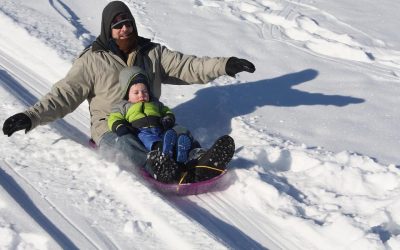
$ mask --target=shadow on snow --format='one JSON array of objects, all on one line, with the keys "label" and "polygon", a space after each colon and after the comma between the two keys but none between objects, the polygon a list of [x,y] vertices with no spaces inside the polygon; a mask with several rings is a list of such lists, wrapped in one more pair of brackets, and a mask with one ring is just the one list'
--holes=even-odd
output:
[{"label": "shadow on snow", "polygon": [[83,37],[84,47],[88,46],[95,38],[95,37],[91,35],[89,31],[81,24],[80,19],[74,12],[71,8],[68,7],[64,2],[60,0],[56,0],[61,6],[69,16],[68,16],[62,13],[64,12],[58,8],[57,7],[53,0],[49,0],[50,5],[65,19],[69,22],[76,28],[75,35],[80,41],[83,38],[80,36],[87,34],[87,37]]},{"label": "shadow on snow", "polygon": [[35,220],[63,249],[78,249],[78,247],[55,225],[43,214],[30,198],[25,192],[12,177],[5,172],[1,167],[0,170],[0,184],[15,201],[19,204],[21,208]]},{"label": "shadow on snow", "polygon": [[314,79],[318,76],[318,71],[310,68],[305,70],[269,79],[248,83],[204,88],[196,92],[195,98],[179,105],[173,109],[179,120],[182,125],[192,127],[195,137],[201,132],[200,142],[209,141],[213,141],[218,137],[224,134],[230,134],[231,130],[231,122],[232,118],[252,113],[259,107],[266,106],[289,107],[294,107],[304,105],[331,105],[340,107],[352,104],[364,103],[364,99],[347,96],[335,95],[329,95],[318,93],[311,93],[292,88],[293,87]]},{"label": "shadow on snow", "polygon": [[200,224],[212,234],[216,236],[220,240],[230,249],[268,249],[247,235],[242,231],[236,227],[225,222],[224,221],[200,206],[186,198],[182,197],[170,197],[176,206],[184,213],[196,221]]}]

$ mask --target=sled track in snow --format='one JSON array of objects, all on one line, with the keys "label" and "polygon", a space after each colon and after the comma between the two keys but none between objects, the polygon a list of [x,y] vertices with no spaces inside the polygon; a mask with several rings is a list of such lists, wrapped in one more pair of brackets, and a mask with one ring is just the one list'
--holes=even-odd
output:
[{"label": "sled track in snow", "polygon": [[[268,245],[261,244],[251,236],[247,235],[245,231],[231,224],[231,221],[227,221],[217,215],[213,214],[216,210],[208,207],[204,208],[198,204],[206,205],[211,200],[217,196],[209,194],[206,199],[195,196],[187,198],[175,198],[174,201],[175,206],[189,217],[196,221],[209,231],[212,234],[221,240],[227,245],[229,249],[268,249],[267,247],[274,249],[282,249],[265,235],[264,237],[270,241]],[[214,205],[218,206],[224,204],[224,200],[220,200]],[[252,225],[257,226],[250,222],[249,222],[248,226]]]},{"label": "sled track in snow", "polygon": [[[258,226],[258,222],[250,220],[250,217],[240,211],[246,205],[240,204],[235,204],[234,197],[229,196],[229,191],[222,191],[193,196],[172,198],[174,205],[189,217],[196,221],[218,238],[224,242],[229,249],[290,249],[290,245],[294,250],[295,246],[288,240],[285,246],[284,246],[269,236],[271,231],[275,233],[271,235],[276,235],[272,222],[270,226],[269,232]],[[224,208],[230,208],[230,210],[226,210],[226,214],[220,214],[220,211],[224,211]],[[252,234],[247,234],[248,230],[252,231]],[[241,208],[235,210],[235,205]]]},{"label": "sled track in snow", "polygon": [[[243,203],[241,199],[237,199],[237,194],[235,191],[235,184],[238,178],[234,168],[223,177],[218,188],[210,192],[197,195],[181,196],[166,196],[166,200],[176,209],[180,211],[206,229],[212,235],[224,244],[229,249],[294,249],[298,248],[297,242],[293,241],[289,238],[285,239],[283,244],[281,239],[282,237],[279,233],[280,228],[275,225],[277,223],[272,219],[268,219],[268,210],[259,215],[264,217],[259,221],[253,219],[253,214],[258,212],[253,210],[252,205]],[[275,237],[279,235],[280,239]]]},{"label": "sled track in snow", "polygon": [[[58,209],[56,205],[37,189],[25,178],[16,171],[6,160],[1,160],[0,179],[0,183],[3,187],[10,195],[24,210],[35,221],[48,233],[61,248],[66,249],[104,249],[104,246],[97,244],[95,240],[91,239],[85,232],[76,226],[74,222],[69,219],[62,211]],[[116,249],[115,245],[108,241],[107,249]]]}]

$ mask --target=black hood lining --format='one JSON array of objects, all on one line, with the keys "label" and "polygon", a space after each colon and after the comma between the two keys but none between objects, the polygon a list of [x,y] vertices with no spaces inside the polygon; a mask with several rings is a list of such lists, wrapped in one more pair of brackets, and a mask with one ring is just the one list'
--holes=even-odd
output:
[{"label": "black hood lining", "polygon": [[137,37],[137,29],[136,25],[135,20],[130,10],[124,2],[118,1],[113,1],[106,5],[106,6],[103,10],[102,14],[101,31],[100,35],[97,37],[93,44],[93,50],[110,50],[109,46],[111,38],[111,24],[114,18],[118,15],[122,13],[126,14],[129,19],[133,19],[132,20],[133,27]]}]

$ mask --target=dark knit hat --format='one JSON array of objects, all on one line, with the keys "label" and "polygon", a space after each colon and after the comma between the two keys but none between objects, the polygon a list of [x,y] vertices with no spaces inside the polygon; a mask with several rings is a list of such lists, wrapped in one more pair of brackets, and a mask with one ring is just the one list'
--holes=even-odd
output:
[{"label": "dark knit hat", "polygon": [[135,66],[131,66],[133,67],[127,67],[121,70],[120,74],[119,75],[119,81],[122,93],[124,93],[124,98],[126,99],[129,89],[132,85],[139,83],[141,83],[145,84],[149,93],[150,97],[152,97],[150,88],[149,87],[149,81],[147,75],[145,71],[139,67]]},{"label": "dark knit hat", "polygon": [[136,75],[130,80],[130,82],[128,88],[128,89],[133,85],[138,83],[142,83],[146,85],[147,88],[148,86],[148,81],[146,76],[141,73],[140,73]]}]

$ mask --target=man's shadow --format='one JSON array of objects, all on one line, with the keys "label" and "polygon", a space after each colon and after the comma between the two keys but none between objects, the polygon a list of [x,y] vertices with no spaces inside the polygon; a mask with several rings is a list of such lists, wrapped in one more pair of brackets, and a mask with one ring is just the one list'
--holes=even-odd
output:
[{"label": "man's shadow", "polygon": [[257,107],[261,107],[267,105],[281,107],[293,107],[303,105],[330,105],[342,107],[351,104],[356,104],[364,102],[364,99],[354,97],[337,95],[329,95],[318,93],[311,93],[292,88],[293,87],[314,79],[318,76],[318,71],[311,69],[301,71],[274,78],[248,83],[204,88],[196,92],[195,98],[191,100],[176,106],[173,110],[177,117],[178,123],[189,128],[200,142],[204,142],[213,141],[220,136],[231,132],[231,122],[232,118],[251,113],[255,111]]}]

